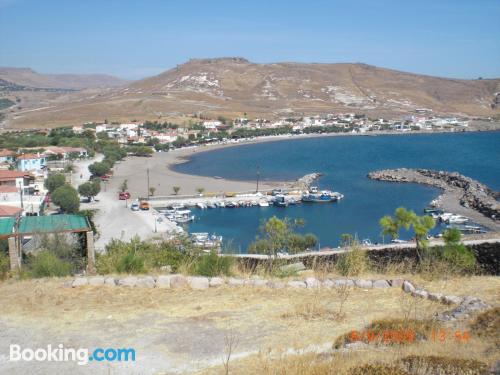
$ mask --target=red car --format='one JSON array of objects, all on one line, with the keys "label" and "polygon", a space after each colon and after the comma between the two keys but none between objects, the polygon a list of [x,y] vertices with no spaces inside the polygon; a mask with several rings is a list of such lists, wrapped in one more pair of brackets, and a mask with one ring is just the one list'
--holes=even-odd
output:
[{"label": "red car", "polygon": [[109,180],[111,176],[109,175],[104,175],[100,177],[101,179],[101,180],[105,181],[109,181]]},{"label": "red car", "polygon": [[125,200],[130,198],[130,196],[131,196],[129,192],[120,192],[119,195],[119,200]]}]

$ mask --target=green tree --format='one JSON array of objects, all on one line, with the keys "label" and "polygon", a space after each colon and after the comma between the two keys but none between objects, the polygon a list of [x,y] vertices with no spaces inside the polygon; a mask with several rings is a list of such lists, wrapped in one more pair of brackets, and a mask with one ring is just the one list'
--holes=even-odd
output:
[{"label": "green tree", "polygon": [[180,190],[180,187],[178,186],[174,186],[173,189],[175,195],[179,195],[178,194]]},{"label": "green tree", "polygon": [[405,209],[404,207],[400,207],[395,210],[394,217],[387,215],[380,219],[380,224],[382,228],[382,233],[385,235],[390,235],[393,240],[399,237],[399,231],[403,228],[407,230],[412,228],[415,234],[417,256],[420,262],[422,260],[421,251],[427,247],[427,236],[429,231],[435,227],[435,220],[431,217],[426,215],[422,216],[416,215],[414,211]]},{"label": "green tree", "polygon": [[476,263],[476,258],[472,250],[468,249],[465,245],[461,243],[461,232],[455,228],[448,229],[443,233],[443,237],[445,244],[442,254],[443,258],[453,267],[460,273],[466,273],[474,270]]},{"label": "green tree", "polygon": [[100,191],[100,184],[98,180],[95,180],[91,182],[86,182],[78,187],[78,193],[83,196],[87,197],[90,202],[93,197],[95,197]]},{"label": "green tree", "polygon": [[202,195],[205,190],[204,188],[200,187],[195,190],[197,191],[199,195]]},{"label": "green tree", "polygon": [[79,203],[80,203],[78,194],[76,190],[72,187],[68,185],[64,185],[59,187],[53,192],[52,197],[52,201],[61,208],[64,212],[69,213],[74,213],[78,212],[79,208]]},{"label": "green tree", "polygon": [[102,176],[106,174],[110,171],[111,167],[109,163],[105,162],[96,162],[92,164],[91,163],[88,168],[91,174],[97,176]]},{"label": "green tree", "polygon": [[48,176],[44,183],[45,188],[50,192],[48,193],[53,193],[56,189],[66,184],[66,180],[64,175],[60,173],[56,173]]},{"label": "green tree", "polygon": [[149,190],[149,192],[151,196],[154,196],[154,194],[156,190],[156,188],[154,187],[150,187]]}]

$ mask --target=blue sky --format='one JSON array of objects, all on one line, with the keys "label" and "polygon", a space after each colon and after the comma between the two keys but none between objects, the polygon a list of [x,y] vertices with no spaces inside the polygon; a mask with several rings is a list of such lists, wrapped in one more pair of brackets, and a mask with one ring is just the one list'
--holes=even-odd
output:
[{"label": "blue sky", "polygon": [[249,0],[245,1],[209,0],[158,1],[154,0],[42,0],[0,0],[0,66],[30,67],[42,73],[107,73],[131,79],[136,79],[156,74],[196,57],[240,56],[259,63],[290,61],[330,63],[341,62],[359,62],[423,74],[461,78],[500,77],[500,0],[425,0],[307,1]]}]

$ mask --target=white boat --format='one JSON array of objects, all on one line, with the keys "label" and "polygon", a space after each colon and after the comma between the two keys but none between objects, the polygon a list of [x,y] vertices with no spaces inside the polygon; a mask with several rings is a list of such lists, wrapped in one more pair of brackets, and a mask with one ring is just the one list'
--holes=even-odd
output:
[{"label": "white boat", "polygon": [[258,201],[260,202],[258,203],[260,207],[269,207],[269,202],[266,200],[260,200],[262,201]]},{"label": "white boat", "polygon": [[179,203],[172,204],[172,209],[177,210],[183,209],[185,206],[183,204]]},{"label": "white boat", "polygon": [[223,238],[222,236],[210,235],[206,232],[200,232],[198,233],[191,233],[191,237],[193,244],[207,250],[220,249],[222,242]]},{"label": "white boat", "polygon": [[207,202],[207,207],[211,209],[212,209],[217,207],[215,203],[211,202],[209,202],[208,204]]},{"label": "white boat", "polygon": [[225,207],[225,202],[223,201],[218,201],[217,203],[216,201],[216,206],[221,208]]},{"label": "white boat", "polygon": [[194,215],[191,215],[191,211],[189,210],[177,210],[174,216],[173,222],[174,221],[178,223],[185,223],[189,222],[194,221],[195,217]]},{"label": "white boat", "polygon": [[469,221],[470,220],[466,217],[459,215],[451,215],[447,220],[448,223],[453,224],[463,224]]},{"label": "white boat", "polygon": [[206,204],[202,202],[198,202],[197,204],[196,202],[196,207],[200,208],[201,209],[206,209],[207,207],[207,205]]}]

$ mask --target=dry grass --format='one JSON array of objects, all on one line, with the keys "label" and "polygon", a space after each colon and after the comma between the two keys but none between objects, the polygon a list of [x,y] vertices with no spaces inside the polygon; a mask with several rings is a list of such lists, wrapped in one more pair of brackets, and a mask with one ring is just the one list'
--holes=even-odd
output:
[{"label": "dry grass", "polygon": [[[112,332],[115,338],[135,344],[142,353],[153,349],[146,344],[139,346],[140,340],[168,327],[185,327],[179,334],[186,346],[182,360],[198,364],[208,374],[224,373],[221,359],[228,326],[238,338],[237,350],[231,351],[230,374],[341,374],[353,367],[365,364],[384,363],[391,365],[405,356],[414,355],[424,356],[433,355],[455,358],[474,359],[491,364],[497,355],[490,337],[473,334],[466,344],[451,339],[444,342],[418,341],[411,345],[397,345],[393,346],[371,345],[369,350],[325,355],[306,354],[289,356],[283,355],[290,349],[302,349],[315,346],[330,347],[340,335],[353,330],[361,330],[374,321],[383,321],[395,316],[408,320],[425,320],[448,307],[429,301],[413,298],[395,288],[364,290],[353,287],[343,307],[344,319],[332,319],[339,310],[341,299],[336,289],[307,289],[231,288],[227,286],[202,291],[98,287],[67,288],[61,278],[19,281],[12,280],[0,283],[0,319],[14,326],[43,330],[45,335],[64,335],[68,330],[79,333],[84,332],[87,337],[104,339]],[[458,278],[445,286],[452,292],[462,287],[468,294],[495,299],[494,277]],[[190,349],[200,342],[210,343],[220,335],[220,348],[212,344],[219,362],[206,357],[206,353]],[[168,357],[176,343],[169,335],[170,340],[155,348]],[[431,285],[430,290],[439,291],[438,285]],[[493,333],[497,325],[488,323]],[[210,327],[208,331],[200,331],[200,327]],[[134,327],[131,331],[117,327]],[[261,351],[259,356],[251,353],[256,350]],[[476,288],[476,293],[469,292],[469,288]],[[468,326],[460,326],[456,329],[464,330]]]}]

